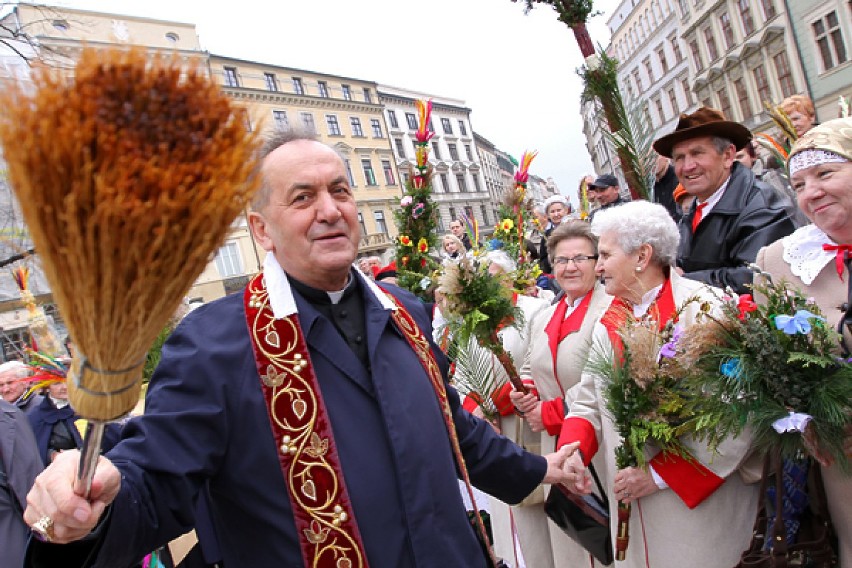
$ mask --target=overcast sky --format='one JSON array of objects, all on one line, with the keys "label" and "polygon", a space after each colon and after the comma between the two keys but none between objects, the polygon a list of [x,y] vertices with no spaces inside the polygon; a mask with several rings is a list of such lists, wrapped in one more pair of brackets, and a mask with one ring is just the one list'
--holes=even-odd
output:
[{"label": "overcast sky", "polygon": [[[275,2],[256,0],[224,3],[194,0],[57,0],[56,5],[197,24],[202,47],[212,53],[261,62],[359,78],[464,100],[472,112],[473,129],[517,158],[528,148],[540,151],[530,170],[541,177],[553,177],[564,194],[573,196],[579,177],[592,172],[580,118],[581,82],[575,71],[583,62],[571,30],[557,20],[550,6],[540,5],[528,15],[523,14],[523,1],[515,4],[509,0],[287,0]],[[606,47],[610,37],[606,23],[619,0],[596,0],[594,6],[604,14],[593,18],[589,26],[593,41]]]}]

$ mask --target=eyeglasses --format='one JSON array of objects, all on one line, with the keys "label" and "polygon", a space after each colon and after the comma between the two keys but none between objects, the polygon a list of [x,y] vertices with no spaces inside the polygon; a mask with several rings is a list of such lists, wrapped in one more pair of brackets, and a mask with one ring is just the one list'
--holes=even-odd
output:
[{"label": "eyeglasses", "polygon": [[570,258],[562,257],[556,257],[553,261],[553,266],[563,266],[569,263],[573,263],[575,266],[579,266],[580,263],[585,262],[591,260],[598,260],[598,255],[578,255]]}]

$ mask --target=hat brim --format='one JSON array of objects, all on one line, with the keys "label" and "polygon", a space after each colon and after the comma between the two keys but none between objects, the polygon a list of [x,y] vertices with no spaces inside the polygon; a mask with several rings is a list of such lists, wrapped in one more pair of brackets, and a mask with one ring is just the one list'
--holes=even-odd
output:
[{"label": "hat brim", "polygon": [[753,137],[751,131],[741,124],[730,121],[714,121],[681,130],[677,130],[659,139],[653,143],[653,148],[661,155],[672,159],[673,148],[676,144],[685,140],[708,136],[712,137],[716,136],[730,140],[739,152]]}]

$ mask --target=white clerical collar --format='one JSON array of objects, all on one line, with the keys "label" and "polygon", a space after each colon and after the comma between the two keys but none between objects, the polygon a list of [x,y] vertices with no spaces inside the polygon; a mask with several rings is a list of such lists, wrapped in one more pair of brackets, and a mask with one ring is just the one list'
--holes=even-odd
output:
[{"label": "white clerical collar", "polygon": [[70,403],[68,399],[59,399],[52,397],[54,396],[49,396],[50,399],[56,409],[61,409],[69,405]]},{"label": "white clerical collar", "polygon": [[[268,252],[263,263],[263,270],[265,283],[274,317],[280,319],[298,313],[290,284],[284,271],[273,254]],[[381,289],[358,270],[353,270],[362,280],[366,287],[377,299],[384,309],[389,310],[396,309],[394,304]],[[335,303],[332,294],[339,294],[338,302],[345,289],[338,292],[329,293],[330,299]]]},{"label": "white clerical collar", "polygon": [[801,279],[805,285],[810,285],[816,277],[828,263],[835,259],[835,252],[822,249],[824,244],[837,245],[824,232],[815,225],[811,224],[801,227],[782,239],[783,254],[782,258],[790,267],[792,273]]},{"label": "white clerical collar", "polygon": [[657,296],[663,285],[662,284],[645,293],[642,297],[641,302],[633,305],[633,309],[634,317],[639,318],[645,315]]}]

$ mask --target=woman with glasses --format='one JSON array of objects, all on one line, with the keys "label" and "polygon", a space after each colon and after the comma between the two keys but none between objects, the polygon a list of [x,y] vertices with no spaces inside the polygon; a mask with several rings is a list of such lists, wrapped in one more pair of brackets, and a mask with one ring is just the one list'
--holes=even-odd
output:
[{"label": "woman with glasses", "polygon": [[[530,450],[543,454],[553,451],[567,409],[574,398],[582,369],[588,354],[593,324],[606,309],[611,299],[596,280],[597,238],[591,233],[588,222],[571,220],[554,229],[547,242],[547,249],[554,275],[564,293],[557,303],[538,313],[530,322],[530,340],[524,363],[520,370],[521,377],[530,385],[532,394],[527,396],[514,392],[510,395],[530,429],[526,439],[518,440]],[[566,537],[558,527],[548,520],[543,508],[546,488],[538,490],[512,510],[517,534],[526,565],[545,568],[590,566],[590,554]]]},{"label": "woman with glasses", "polygon": [[[788,163],[790,178],[800,209],[813,224],[803,226],[790,235],[763,249],[758,253],[756,263],[777,282],[782,278],[814,299],[827,319],[827,323],[841,332],[841,344],[837,350],[847,359],[852,348],[852,335],[848,324],[852,322],[850,271],[852,251],[852,117],[828,121],[807,131],[793,146]],[[852,568],[852,476],[844,475],[837,464],[831,463],[825,456],[815,455],[823,466],[822,472],[831,518],[838,536],[841,568]],[[852,458],[852,432],[847,439],[847,452]]]},{"label": "woman with glasses", "polygon": [[[579,440],[582,457],[569,458],[566,468],[582,473],[591,459],[604,459],[601,481],[610,498],[612,541],[616,542],[618,500],[632,504],[629,543],[626,560],[618,563],[619,568],[717,568],[736,565],[750,541],[757,501],[758,485],[747,485],[737,473],[750,447],[750,436],[722,441],[717,454],[690,438],[681,439],[691,456],[666,455],[647,447],[648,469],[630,467],[618,470],[615,464],[615,449],[622,443],[608,412],[603,407],[604,377],[594,374],[587,365],[562,428],[558,445]],[[704,304],[719,305],[721,291],[679,276],[673,268],[679,241],[678,228],[663,206],[638,200],[598,212],[590,228],[599,239],[596,271],[603,279],[605,290],[615,298],[592,332],[595,353],[609,353],[615,360],[620,330],[640,320],[660,329],[676,317],[679,324],[687,327],[695,321]],[[572,489],[586,494],[592,489],[589,480]]]}]

